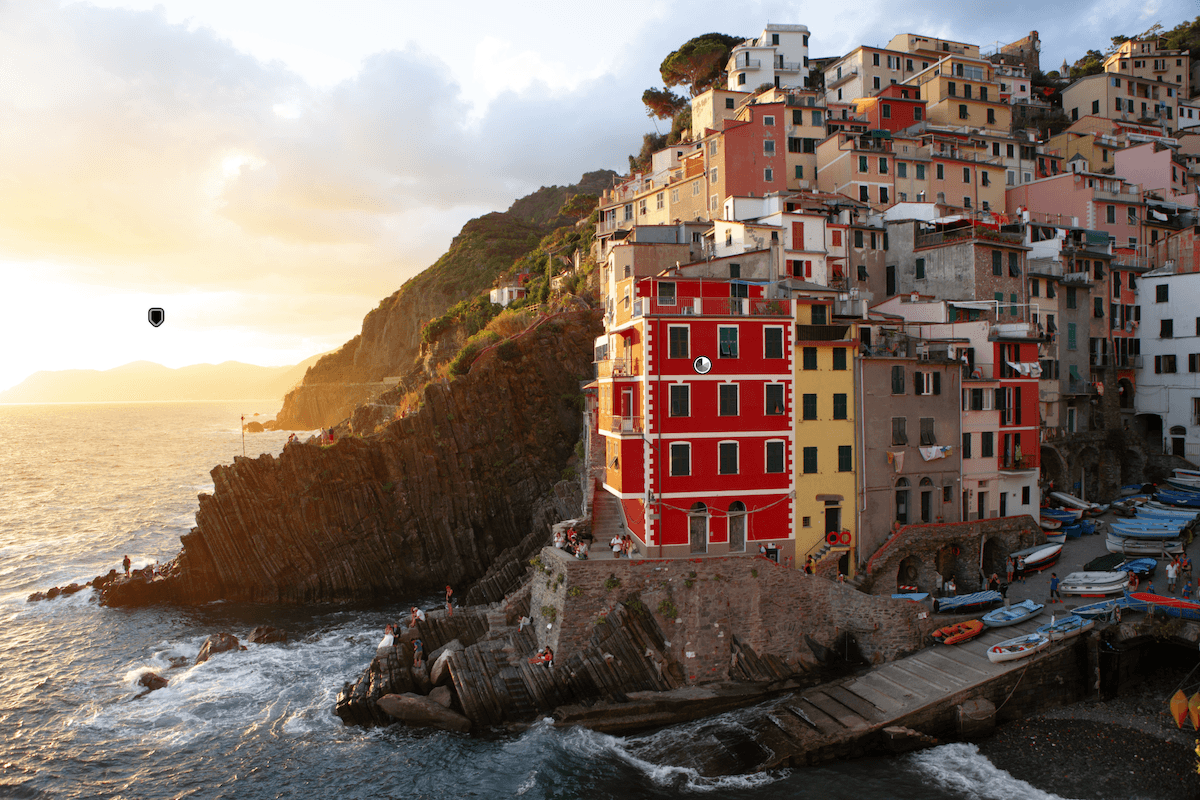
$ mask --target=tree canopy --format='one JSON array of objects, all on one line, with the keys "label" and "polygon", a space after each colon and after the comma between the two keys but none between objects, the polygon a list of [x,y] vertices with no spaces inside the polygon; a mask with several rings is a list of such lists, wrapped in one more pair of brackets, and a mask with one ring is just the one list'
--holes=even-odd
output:
[{"label": "tree canopy", "polygon": [[661,119],[670,119],[674,117],[682,110],[688,106],[687,99],[667,89],[649,88],[642,94],[642,101],[646,105],[648,115]]},{"label": "tree canopy", "polygon": [[690,39],[664,59],[660,66],[660,73],[667,87],[686,86],[692,98],[711,87],[720,77],[733,47],[742,42],[744,38],[718,33],[708,33]]}]

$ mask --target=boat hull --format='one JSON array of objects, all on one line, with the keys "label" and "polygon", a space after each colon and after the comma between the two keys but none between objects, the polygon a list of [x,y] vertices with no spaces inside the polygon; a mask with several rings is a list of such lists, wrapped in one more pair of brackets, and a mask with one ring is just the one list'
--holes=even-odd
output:
[{"label": "boat hull", "polygon": [[1095,624],[1094,620],[1073,614],[1046,625],[1040,626],[1036,632],[1048,637],[1051,642],[1059,641],[1077,636],[1093,628]]},{"label": "boat hull", "polygon": [[1051,642],[1048,636],[1035,633],[1004,641],[991,647],[987,653],[989,660],[994,663],[1000,663],[1028,657],[1048,646]]},{"label": "boat hull", "polygon": [[1191,620],[1200,620],[1200,604],[1172,597],[1143,593],[1133,593],[1130,598],[1143,602],[1152,610],[1158,610],[1170,616]]},{"label": "boat hull", "polygon": [[1010,626],[1032,618],[1041,613],[1044,608],[1044,604],[1038,604],[1031,600],[1026,600],[1019,603],[1013,604],[1006,608],[998,608],[982,616],[982,624],[989,628],[994,628]]},{"label": "boat hull", "polygon": [[1142,539],[1122,537],[1114,535],[1108,535],[1106,542],[1106,546],[1109,552],[1131,555],[1165,557],[1183,552],[1183,546],[1181,541],[1177,539],[1164,540],[1158,539]]},{"label": "boat hull", "polygon": [[1111,571],[1109,572],[1078,572],[1069,574],[1060,581],[1058,589],[1061,594],[1088,597],[1103,597],[1109,595],[1123,593],[1129,582],[1127,573],[1123,571]]}]

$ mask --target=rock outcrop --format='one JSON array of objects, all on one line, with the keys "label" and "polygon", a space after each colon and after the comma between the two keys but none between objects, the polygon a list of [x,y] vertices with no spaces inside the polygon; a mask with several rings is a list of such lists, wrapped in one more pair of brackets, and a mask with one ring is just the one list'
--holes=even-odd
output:
[{"label": "rock outcrop", "polygon": [[202,646],[195,661],[197,665],[206,661],[216,654],[233,650],[244,649],[237,638],[231,634],[225,633],[220,633],[209,636]]},{"label": "rock outcrop", "polygon": [[535,508],[560,478],[581,431],[580,380],[591,376],[592,341],[599,331],[598,313],[583,311],[559,315],[480,355],[466,376],[426,387],[421,410],[386,426],[380,433],[362,438],[341,438],[333,445],[291,443],[279,457],[241,458],[212,470],[215,493],[201,495],[195,528],[182,538],[183,550],[150,581],[118,578],[103,586],[101,602],[119,606],[164,602],[194,604],[223,599],[250,602],[298,603],[378,599],[467,584],[482,576],[498,555],[522,542],[533,530]]}]

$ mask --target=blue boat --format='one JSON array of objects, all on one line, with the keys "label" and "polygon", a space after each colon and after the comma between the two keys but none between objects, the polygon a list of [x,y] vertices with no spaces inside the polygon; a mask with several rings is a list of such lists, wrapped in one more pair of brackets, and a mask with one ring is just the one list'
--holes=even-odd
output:
[{"label": "blue boat", "polygon": [[904,599],[916,602],[923,602],[931,596],[927,593],[914,592],[916,593],[897,593],[890,595],[894,599]]},{"label": "blue boat", "polygon": [[1127,596],[1101,601],[1072,609],[1073,614],[1087,618],[1119,621],[1123,612],[1141,612],[1147,609],[1147,604]]},{"label": "blue boat", "polygon": [[1200,621],[1200,604],[1178,598],[1145,593],[1135,593],[1130,598],[1145,603],[1150,611],[1158,611],[1177,618]]},{"label": "blue boat", "polygon": [[948,613],[954,611],[964,611],[970,609],[978,608],[1000,602],[1002,598],[999,591],[990,590],[957,596],[934,599],[934,611],[940,613]]},{"label": "blue boat", "polygon": [[1094,627],[1095,621],[1090,618],[1085,618],[1077,614],[1072,614],[1039,627],[1036,632],[1048,637],[1053,642],[1079,635]]},{"label": "blue boat", "polygon": [[981,620],[985,626],[991,628],[1008,626],[1019,623],[1036,616],[1044,609],[1044,605],[1031,600],[1027,600],[1017,603],[1004,608],[998,608],[983,615]]},{"label": "blue boat", "polygon": [[1127,560],[1115,567],[1116,570],[1121,570],[1143,577],[1152,577],[1156,571],[1157,561],[1152,558],[1136,558]]},{"label": "blue boat", "polygon": [[1150,506],[1143,506],[1136,509],[1133,519],[1161,519],[1173,521],[1178,521],[1181,525],[1193,521],[1197,518],[1197,513],[1189,510],[1172,508],[1166,509]]},{"label": "blue boat", "polygon": [[1160,501],[1173,506],[1178,506],[1188,508],[1200,508],[1200,493],[1191,492],[1187,493],[1175,491],[1175,492],[1161,490],[1156,493],[1156,498]]},{"label": "blue boat", "polygon": [[1071,510],[1043,507],[1039,509],[1040,516],[1058,521],[1064,523],[1072,523],[1080,519],[1081,511],[1073,509]]},{"label": "blue boat", "polygon": [[1178,526],[1141,524],[1131,521],[1112,521],[1109,525],[1113,533],[1122,537],[1128,537],[1144,539],[1171,539],[1180,537],[1182,529]]},{"label": "blue boat", "polygon": [[1063,525],[1058,532],[1062,534],[1067,538],[1075,539],[1080,538],[1083,532],[1082,524],[1077,523],[1070,525]]}]

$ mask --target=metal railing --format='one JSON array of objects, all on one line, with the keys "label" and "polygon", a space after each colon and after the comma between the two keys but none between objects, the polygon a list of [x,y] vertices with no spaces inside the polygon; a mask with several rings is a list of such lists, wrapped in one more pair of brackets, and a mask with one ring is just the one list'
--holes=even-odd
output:
[{"label": "metal railing", "polygon": [[636,375],[639,366],[636,359],[628,357],[620,357],[622,358],[605,359],[596,362],[597,378],[627,377]]},{"label": "metal railing", "polygon": [[659,298],[640,298],[633,303],[633,317],[662,315],[679,316],[703,315],[714,316],[767,316],[790,317],[792,313],[790,301],[781,299],[743,298],[677,298],[672,302],[659,302]]},{"label": "metal railing", "polygon": [[608,428],[611,432],[618,433],[644,433],[644,421],[642,416],[612,416],[609,420]]}]

